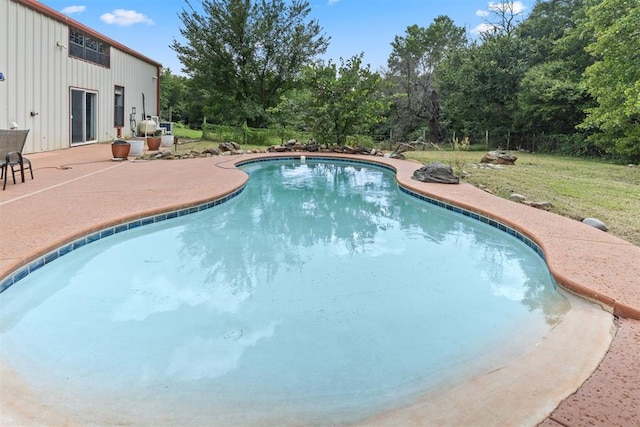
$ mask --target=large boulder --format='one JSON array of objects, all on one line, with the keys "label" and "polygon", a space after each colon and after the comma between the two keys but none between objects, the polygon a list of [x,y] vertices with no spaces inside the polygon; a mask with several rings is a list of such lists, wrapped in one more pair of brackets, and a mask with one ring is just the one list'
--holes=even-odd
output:
[{"label": "large boulder", "polygon": [[504,151],[492,151],[485,154],[481,159],[480,163],[498,164],[509,165],[514,165],[516,160],[517,160],[517,156]]},{"label": "large boulder", "polygon": [[415,171],[411,179],[417,180],[422,182],[452,184],[458,184],[460,179],[454,174],[451,166],[443,164],[439,162],[433,162],[423,166]]},{"label": "large boulder", "polygon": [[222,152],[239,152],[242,148],[240,145],[234,142],[231,141],[220,143],[218,149]]}]

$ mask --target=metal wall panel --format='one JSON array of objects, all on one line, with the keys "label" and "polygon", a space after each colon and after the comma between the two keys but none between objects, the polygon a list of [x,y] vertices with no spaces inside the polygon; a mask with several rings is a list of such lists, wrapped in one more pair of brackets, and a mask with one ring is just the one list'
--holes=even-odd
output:
[{"label": "metal wall panel", "polygon": [[10,11],[10,7],[15,6],[7,0],[0,0],[0,72],[5,80],[0,82],[0,128],[8,128],[10,118],[8,110],[10,91],[10,87],[7,81],[11,81],[12,75],[9,69],[9,46],[8,37],[11,30],[9,27],[9,16],[12,15]]},{"label": "metal wall panel", "polygon": [[152,78],[158,74],[158,64],[151,63],[111,46],[110,51],[111,63],[109,68],[69,56],[69,25],[12,0],[0,0],[0,69],[6,80],[0,83],[0,128],[8,128],[10,122],[17,122],[21,128],[31,130],[25,148],[25,153],[29,153],[69,148],[71,139],[70,108],[71,88],[78,88],[97,93],[97,142],[111,141],[116,135],[113,115],[114,89],[116,85],[125,87],[125,126],[122,130],[123,136],[130,136],[128,121],[132,106],[137,108],[136,121],[142,120],[142,93],[145,93],[145,109],[148,115],[157,115],[158,89],[157,80]]}]

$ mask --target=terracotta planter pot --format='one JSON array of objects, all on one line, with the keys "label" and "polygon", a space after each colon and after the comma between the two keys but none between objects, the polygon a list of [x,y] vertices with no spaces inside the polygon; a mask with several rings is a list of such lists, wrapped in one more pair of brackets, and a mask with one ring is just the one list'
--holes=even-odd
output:
[{"label": "terracotta planter pot", "polygon": [[121,140],[116,140],[111,146],[112,151],[112,155],[114,159],[122,159],[126,160],[129,154],[131,146],[128,142]]},{"label": "terracotta planter pot", "polygon": [[149,151],[158,151],[161,143],[161,137],[147,137],[146,140]]}]

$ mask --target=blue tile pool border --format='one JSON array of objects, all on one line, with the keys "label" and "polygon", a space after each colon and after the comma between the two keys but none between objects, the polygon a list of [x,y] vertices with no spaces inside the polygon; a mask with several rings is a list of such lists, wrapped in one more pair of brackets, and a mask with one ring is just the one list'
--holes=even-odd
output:
[{"label": "blue tile pool border", "polygon": [[80,248],[88,244],[110,236],[146,225],[159,222],[189,214],[206,210],[226,202],[241,194],[245,188],[245,184],[243,186],[229,194],[211,201],[194,206],[142,218],[137,219],[100,230],[75,240],[49,252],[14,271],[0,283],[0,293],[4,291],[33,272],[76,249]]},{"label": "blue tile pool border", "polygon": [[[147,225],[206,210],[226,202],[241,194],[245,188],[245,184],[242,187],[223,197],[202,204],[134,220],[103,229],[75,240],[56,249],[36,259],[14,271],[0,283],[0,293],[7,289],[30,274],[51,262],[85,245],[115,234]],[[514,229],[491,218],[480,214],[408,189],[398,183],[398,187],[401,192],[425,202],[445,209],[491,226],[516,238],[528,246],[544,260],[546,259],[543,251],[533,240]],[[319,161],[335,163],[359,165],[378,168],[389,171],[395,174],[396,170],[392,167],[371,161],[323,156],[303,156],[311,161]],[[238,162],[235,166],[240,167],[254,163],[271,162],[283,162],[300,161],[302,156],[282,156],[284,157],[254,159]]]},{"label": "blue tile pool border", "polygon": [[399,190],[408,195],[419,199],[430,204],[452,211],[455,213],[486,224],[508,234],[522,242],[533,250],[546,262],[546,258],[543,251],[534,241],[517,230],[507,225],[493,219],[472,211],[435,199],[413,191],[399,185]]}]

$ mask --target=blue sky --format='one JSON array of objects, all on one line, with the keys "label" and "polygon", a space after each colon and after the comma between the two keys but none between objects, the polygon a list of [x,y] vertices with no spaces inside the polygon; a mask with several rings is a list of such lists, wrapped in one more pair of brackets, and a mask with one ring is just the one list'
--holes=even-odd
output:
[{"label": "blue sky", "polygon": [[[396,35],[403,35],[409,25],[429,26],[438,15],[448,15],[457,25],[467,28],[470,34],[477,34],[486,23],[488,11],[501,1],[471,0],[310,0],[311,8],[310,17],[317,20],[324,30],[325,35],[331,38],[329,48],[323,59],[338,61],[340,57],[347,59],[364,51],[364,62],[370,64],[372,70],[377,71],[384,66],[391,51],[390,44]],[[182,41],[179,30],[182,24],[177,14],[187,5],[184,0],[112,0],[108,1],[82,0],[41,0],[42,3],[143,54],[171,69],[176,74],[180,74],[181,65],[170,45],[174,39]],[[534,4],[534,0],[514,1],[514,10],[522,11],[524,17]],[[200,4],[198,0],[191,0],[195,8]]]}]

